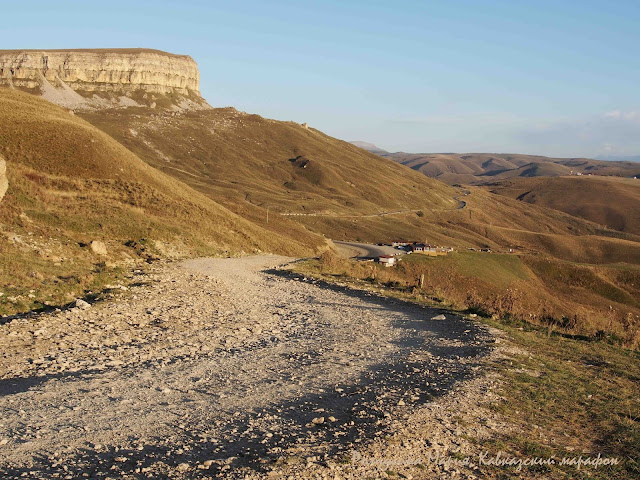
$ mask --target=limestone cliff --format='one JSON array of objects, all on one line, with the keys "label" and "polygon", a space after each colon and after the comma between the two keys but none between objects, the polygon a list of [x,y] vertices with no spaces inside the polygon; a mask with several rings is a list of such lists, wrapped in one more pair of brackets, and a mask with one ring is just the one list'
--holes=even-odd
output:
[{"label": "limestone cliff", "polygon": [[8,87],[21,89],[40,94],[48,100],[70,108],[93,108],[117,105],[123,107],[143,104],[154,106],[158,96],[171,96],[178,103],[186,99],[202,106],[206,105],[199,92],[199,71],[196,62],[189,56],[144,49],[104,49],[100,50],[26,50],[0,51],[0,85]]}]

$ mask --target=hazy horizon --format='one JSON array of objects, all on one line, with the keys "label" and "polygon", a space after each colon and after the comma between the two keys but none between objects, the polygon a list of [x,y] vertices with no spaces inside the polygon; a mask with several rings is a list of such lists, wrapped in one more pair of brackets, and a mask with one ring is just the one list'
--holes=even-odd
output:
[{"label": "hazy horizon", "polygon": [[[486,153],[499,155],[510,154],[519,154],[536,156],[537,154],[522,152],[492,151],[486,151],[482,152],[478,151],[435,151],[425,152],[398,150],[389,150],[375,143],[364,140],[347,140],[348,142],[366,149],[374,148],[385,151],[389,153],[426,154],[440,154],[444,155],[451,154],[486,154]],[[640,162],[640,155],[599,155],[592,157],[583,157],[596,160],[617,161],[621,161]],[[571,157],[557,157],[560,158],[578,158],[573,156]]]},{"label": "hazy horizon", "polygon": [[564,157],[640,156],[640,99],[636,91],[640,78],[636,55],[640,47],[640,3],[628,1],[511,2],[408,2],[393,6],[385,2],[256,2],[151,1],[127,2],[116,0],[107,4],[73,1],[55,5],[38,0],[31,3],[4,5],[3,49],[54,48],[144,47],[191,55],[201,67],[201,93],[214,107],[230,106],[271,118],[304,122],[341,139],[369,141],[391,151],[424,152],[509,152]]}]

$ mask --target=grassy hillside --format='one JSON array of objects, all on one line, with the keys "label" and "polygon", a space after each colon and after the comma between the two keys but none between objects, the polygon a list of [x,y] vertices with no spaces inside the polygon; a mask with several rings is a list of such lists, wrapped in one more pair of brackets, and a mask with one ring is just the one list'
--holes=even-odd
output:
[{"label": "grassy hillside", "polygon": [[552,177],[568,175],[572,172],[576,172],[606,176],[632,177],[640,174],[640,164],[627,161],[619,161],[615,162],[580,158],[554,158],[534,155],[512,154],[473,153],[463,154],[448,153],[432,154],[412,154],[399,152],[397,153],[380,153],[383,157],[388,158],[422,173],[429,177],[438,179],[449,184],[463,184],[470,185],[481,184],[498,180],[521,177]]},{"label": "grassy hillside", "polygon": [[[347,143],[292,122],[280,122],[226,108],[180,114],[139,108],[124,110],[105,110],[83,113],[83,117],[108,133],[151,165],[179,179],[240,215],[262,226],[285,234],[291,224],[339,240],[383,241],[427,239],[433,243],[463,247],[516,248],[541,251],[548,247],[563,258],[575,260],[576,254],[561,245],[565,236],[600,235],[602,230],[598,225],[558,212],[533,206],[479,189],[472,189],[469,196],[464,190],[451,187]],[[600,249],[604,253],[592,261],[600,263],[619,261],[619,255],[609,256],[613,248]],[[634,258],[640,258],[640,244],[629,246]],[[601,242],[615,244],[616,239],[603,238]],[[279,226],[285,221],[289,222],[284,230]],[[496,168],[503,164],[496,160]]]},{"label": "grassy hillside", "polygon": [[324,253],[319,259],[295,266],[297,270],[306,274],[322,274],[326,279],[359,280],[366,286],[389,287],[402,297],[457,310],[473,312],[507,321],[524,322],[574,335],[581,335],[591,338],[610,336],[611,340],[632,348],[640,348],[640,267],[626,264],[606,265],[579,264],[539,255],[486,253],[463,251],[439,257],[430,257],[418,254],[403,256],[394,268],[386,268],[374,263],[357,262],[341,258],[330,252]]},{"label": "grassy hillside", "polygon": [[564,177],[548,179],[515,179],[487,185],[491,192],[529,203],[562,211],[575,216],[583,218],[619,231],[640,235],[640,180],[611,177]]},{"label": "grassy hillside", "polygon": [[[202,255],[265,251],[306,256],[325,247],[325,238],[368,241],[415,240],[456,247],[462,253],[406,269],[389,281],[411,286],[419,270],[429,267],[433,288],[453,305],[466,304],[470,292],[481,307],[489,310],[515,287],[521,294],[521,312],[558,322],[579,309],[587,313],[580,327],[591,332],[609,328],[607,318],[615,315],[615,334],[620,334],[625,313],[636,315],[637,267],[640,262],[640,235],[608,229],[588,220],[475,187],[457,189],[349,144],[291,122],[280,122],[225,109],[181,113],[141,108],[96,111],[82,114],[89,122],[29,95],[5,90],[0,92],[0,153],[8,159],[11,187],[0,208],[3,237],[3,272],[19,271],[19,278],[6,283],[5,308],[22,309],[44,302],[47,294],[58,300],[97,288],[120,266],[156,255]],[[485,159],[483,168],[504,169],[510,161],[524,161],[517,169],[531,169],[531,159]],[[110,257],[99,257],[86,246],[93,240],[105,241]],[[465,254],[466,247],[489,247],[498,255]],[[570,282],[564,278],[590,278],[586,285]]]},{"label": "grassy hillside", "polygon": [[[307,231],[297,223],[290,222],[288,236],[266,230],[237,215],[181,182],[154,169],[103,132],[65,110],[28,94],[2,89],[0,93],[0,153],[7,161],[9,188],[0,205],[0,310],[6,312],[24,310],[45,303],[58,303],[98,286],[95,282],[106,281],[118,268],[152,256],[218,255],[265,251],[306,256],[325,244],[322,238]],[[87,246],[94,240],[105,242],[108,256],[97,255]]]},{"label": "grassy hillside", "polygon": [[270,211],[270,219],[294,214],[343,216],[348,215],[356,216],[401,210],[452,209],[458,204],[455,200],[456,190],[318,131],[292,122],[281,122],[239,112],[229,108],[174,115],[169,112],[157,113],[142,109],[115,110],[86,113],[83,117],[110,134],[153,166],[180,179],[239,213],[256,221],[266,221],[266,209]]}]

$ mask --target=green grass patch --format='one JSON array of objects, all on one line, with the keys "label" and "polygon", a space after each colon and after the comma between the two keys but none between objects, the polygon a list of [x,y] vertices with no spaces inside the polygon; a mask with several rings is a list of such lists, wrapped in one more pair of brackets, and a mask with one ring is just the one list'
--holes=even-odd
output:
[{"label": "green grass patch", "polygon": [[414,254],[402,257],[402,261],[411,264],[430,266],[434,268],[453,268],[462,275],[479,279],[492,284],[498,287],[505,288],[515,281],[532,279],[531,273],[517,255],[473,252],[454,252],[444,256],[431,257],[426,255]]},{"label": "green grass patch", "polygon": [[482,445],[492,451],[502,451],[515,456],[562,457],[614,457],[620,460],[619,465],[594,468],[556,465],[544,472],[549,478],[620,479],[639,478],[640,471],[640,353],[603,342],[578,340],[557,334],[548,336],[540,329],[521,330],[507,327],[500,323],[485,320],[494,326],[507,331],[517,346],[524,347],[530,355],[513,355],[510,362],[495,365],[505,379],[501,393],[506,400],[492,407],[513,424],[518,435],[500,436]]}]

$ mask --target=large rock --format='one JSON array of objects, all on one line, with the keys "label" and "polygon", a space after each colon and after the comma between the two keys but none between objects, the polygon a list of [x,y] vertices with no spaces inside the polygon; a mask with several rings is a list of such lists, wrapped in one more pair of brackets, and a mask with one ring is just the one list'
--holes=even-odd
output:
[{"label": "large rock", "polygon": [[108,253],[107,248],[104,242],[95,240],[90,243],[90,247],[93,252],[98,255],[106,256]]},{"label": "large rock", "polygon": [[2,199],[7,190],[8,186],[8,181],[6,173],[6,163],[3,157],[0,154],[0,200]]}]

